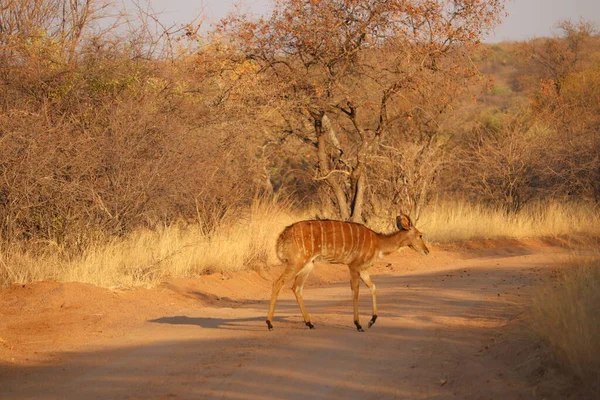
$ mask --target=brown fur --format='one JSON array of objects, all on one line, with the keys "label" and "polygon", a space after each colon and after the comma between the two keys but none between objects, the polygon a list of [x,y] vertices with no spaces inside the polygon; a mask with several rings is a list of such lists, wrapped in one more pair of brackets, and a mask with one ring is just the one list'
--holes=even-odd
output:
[{"label": "brown fur", "polygon": [[375,286],[371,280],[367,270],[376,259],[392,252],[403,246],[408,246],[424,255],[430,252],[423,241],[421,233],[413,226],[408,215],[397,216],[398,232],[390,235],[379,234],[360,224],[346,222],[325,220],[311,220],[298,222],[285,228],[278,238],[276,250],[279,258],[286,267],[281,276],[274,282],[267,323],[271,330],[277,297],[283,285],[293,277],[296,277],[292,288],[295,294],[305,322],[311,329],[314,327],[304,305],[302,294],[304,284],[314,265],[313,261],[318,258],[331,263],[343,263],[348,265],[351,277],[351,285],[354,296],[354,322],[358,330],[362,331],[359,321],[358,310],[358,290],[359,277],[371,291],[373,302],[373,317],[368,327],[374,323],[377,317]]}]

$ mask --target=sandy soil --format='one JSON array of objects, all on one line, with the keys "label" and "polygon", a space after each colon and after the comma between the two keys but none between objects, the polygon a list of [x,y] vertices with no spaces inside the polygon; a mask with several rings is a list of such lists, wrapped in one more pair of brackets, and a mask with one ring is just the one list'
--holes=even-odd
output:
[{"label": "sandy soil", "polygon": [[[390,256],[372,268],[378,291],[379,320],[365,333],[357,332],[352,321],[352,303],[346,266],[318,264],[305,287],[304,296],[316,330],[306,329],[289,285],[281,294],[272,332],[268,332],[265,322],[271,283],[281,268],[171,281],[157,288],[126,291],[107,290],[80,283],[39,282],[0,290],[0,399],[414,399],[525,399],[537,397],[531,377],[519,370],[521,348],[502,339],[521,313],[531,285],[565,262],[567,251],[540,243],[506,243],[490,248],[488,244],[472,244],[459,249],[435,249],[425,258],[407,249]],[[366,326],[371,314],[371,298],[365,286],[361,286],[361,322]]]}]

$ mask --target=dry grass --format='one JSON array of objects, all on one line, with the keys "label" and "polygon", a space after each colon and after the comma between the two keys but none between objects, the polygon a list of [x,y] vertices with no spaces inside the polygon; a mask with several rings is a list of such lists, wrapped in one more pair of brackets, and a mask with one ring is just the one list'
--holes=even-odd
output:
[{"label": "dry grass", "polygon": [[518,239],[538,237],[600,236],[600,214],[591,206],[585,204],[569,203],[551,203],[531,205],[514,214],[508,215],[502,210],[460,202],[438,202],[425,209],[416,225],[425,233],[429,241],[437,243],[444,243],[457,242],[474,239],[492,239],[509,238]]},{"label": "dry grass", "polygon": [[[35,256],[21,249],[0,249],[0,285],[5,286],[14,283],[22,283],[40,280],[76,281],[89,283],[104,287],[121,287],[150,286],[170,277],[187,277],[214,272],[232,272],[276,262],[274,247],[277,236],[285,226],[295,221],[315,215],[315,211],[293,212],[287,203],[256,200],[248,210],[233,211],[226,220],[211,232],[202,231],[201,225],[177,224],[153,230],[142,229],[124,237],[88,247],[80,256],[65,261],[54,250]],[[570,235],[597,235],[600,224],[599,217],[588,207],[577,205],[567,206],[553,203],[529,208],[516,215],[508,217],[501,211],[455,202],[437,204],[426,209],[417,224],[430,242],[445,243],[476,239],[515,238]],[[390,232],[392,221],[373,220],[366,225],[381,232]],[[325,215],[322,209],[317,214]]]},{"label": "dry grass", "polygon": [[175,225],[153,230],[139,230],[124,238],[113,239],[108,243],[90,247],[80,256],[68,261],[61,260],[55,253],[34,257],[22,250],[0,252],[0,284],[22,283],[39,280],[78,281],[105,287],[120,287],[151,286],[170,277],[188,277],[214,272],[231,272],[275,262],[275,239],[285,226],[302,217],[288,213],[289,207],[281,203],[266,202],[258,200],[248,211],[235,213],[223,224],[210,233],[203,231],[200,225]]},{"label": "dry grass", "polygon": [[[171,277],[189,277],[212,272],[228,273],[277,262],[274,250],[276,238],[285,226],[295,221],[313,216],[315,212],[292,212],[290,206],[284,203],[256,200],[248,210],[233,212],[227,220],[210,233],[203,231],[200,225],[179,224],[154,230],[139,230],[128,236],[86,249],[82,256],[65,261],[55,252],[34,256],[20,249],[0,249],[0,286],[39,280],[76,281],[89,283],[104,287],[122,287],[151,286]],[[566,270],[559,280],[538,290],[533,297],[532,310],[528,320],[528,328],[536,335],[536,341],[546,343],[551,360],[589,392],[597,394],[600,389],[600,281],[600,256],[592,262],[579,262]],[[578,235],[584,237],[599,237],[600,218],[593,208],[583,205],[567,205],[555,203],[530,207],[515,215],[509,216],[499,210],[453,202],[436,204],[426,209],[417,224],[431,242],[446,243],[478,239],[516,238]],[[392,221],[369,221],[369,226],[379,231],[390,231]],[[573,380],[555,379],[559,381],[573,384]]]},{"label": "dry grass", "polygon": [[547,350],[544,359],[547,364],[543,367],[559,377],[551,380],[553,385],[559,384],[559,389],[572,394],[577,393],[577,397],[600,398],[600,259],[597,254],[593,260],[578,261],[563,270],[558,279],[537,289],[532,298],[531,314],[527,320],[527,326],[537,340],[542,342]]}]

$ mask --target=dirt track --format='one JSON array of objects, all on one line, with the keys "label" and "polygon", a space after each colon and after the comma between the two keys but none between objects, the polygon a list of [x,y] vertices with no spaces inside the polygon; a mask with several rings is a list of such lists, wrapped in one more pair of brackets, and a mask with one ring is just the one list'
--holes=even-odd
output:
[{"label": "dirt track", "polygon": [[[348,283],[325,283],[346,278],[344,266],[318,266],[304,293],[316,330],[306,329],[291,290],[283,290],[277,309],[274,331],[268,332],[264,321],[267,308],[269,282],[277,270],[238,277],[207,278],[203,281],[182,281],[162,286],[159,290],[120,294],[81,286],[73,295],[63,284],[42,290],[43,284],[34,284],[29,295],[20,294],[27,288],[13,288],[0,291],[0,399],[402,399],[505,399],[534,398],[534,389],[527,376],[515,370],[517,348],[500,342],[506,325],[519,315],[528,287],[543,272],[562,262],[566,253],[555,248],[535,247],[472,250],[463,254],[444,252],[425,258],[406,252],[390,256],[373,270],[378,292],[379,319],[372,329],[360,334],[353,326],[351,294]],[[370,296],[364,285],[361,289],[361,318],[365,326],[371,313]],[[31,303],[38,292],[62,297],[47,307]],[[47,318],[45,329],[25,329],[27,321],[39,327]]]}]

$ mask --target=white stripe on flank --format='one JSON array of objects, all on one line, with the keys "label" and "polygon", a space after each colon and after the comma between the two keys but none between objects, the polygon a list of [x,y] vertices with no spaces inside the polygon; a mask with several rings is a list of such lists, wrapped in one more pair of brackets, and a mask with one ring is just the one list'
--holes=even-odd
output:
[{"label": "white stripe on flank", "polygon": [[323,254],[326,252],[326,244],[324,238],[324,231],[322,223],[323,222],[319,220],[320,234],[321,241],[320,242],[320,253]]},{"label": "white stripe on flank", "polygon": [[360,257],[361,247],[361,231],[362,231],[358,225],[356,225],[357,231],[356,236],[357,242],[355,248],[355,258],[356,258]]},{"label": "white stripe on flank", "polygon": [[358,252],[358,256],[360,257],[364,257],[363,253],[365,241],[364,233],[365,229],[359,226],[356,226],[359,228],[358,239],[359,237],[359,242],[357,250]]},{"label": "white stripe on flank", "polygon": [[369,256],[371,250],[372,234],[369,230],[366,230],[366,241],[368,237],[368,247],[365,241],[365,248],[366,252],[365,254],[365,258],[366,260]]},{"label": "white stripe on flank", "polygon": [[347,241],[345,245],[344,254],[345,254],[344,259],[346,262],[350,255],[350,252],[352,240],[352,230],[350,225],[348,224],[344,224],[344,228],[347,228],[348,230],[348,237]]},{"label": "white stripe on flank", "polygon": [[300,235],[302,242],[303,252],[305,256],[307,253],[305,242],[305,240],[303,232],[303,224],[300,224]]},{"label": "white stripe on flank", "polygon": [[332,257],[334,257],[335,259],[336,253],[336,224],[333,223],[333,221],[330,221],[331,228],[332,232]]},{"label": "white stripe on flank", "polygon": [[297,234],[297,229],[290,229],[290,234],[294,243],[296,249],[299,249],[300,247],[300,242],[298,241]]},{"label": "white stripe on flank", "polygon": [[310,225],[310,242],[311,248],[310,253],[311,255],[315,254],[315,236],[313,231],[312,222],[307,223]]},{"label": "white stripe on flank", "polygon": [[345,226],[341,223],[338,224],[341,228],[342,239],[341,260],[344,261],[346,256],[345,243],[345,236],[344,231]]},{"label": "white stripe on flank", "polygon": [[358,225],[354,225],[357,229],[357,231],[355,235],[356,237],[356,244],[354,250],[354,258],[357,258],[360,254],[360,248],[361,244],[360,242],[361,236],[360,238],[361,231],[360,227]]},{"label": "white stripe on flank", "polygon": [[351,246],[349,250],[349,256],[354,259],[355,238],[356,240],[353,228],[353,224],[348,224],[350,229]]},{"label": "white stripe on flank", "polygon": [[363,228],[364,235],[363,250],[363,258],[366,259],[368,254],[367,242],[368,236],[368,230],[365,228]]}]

